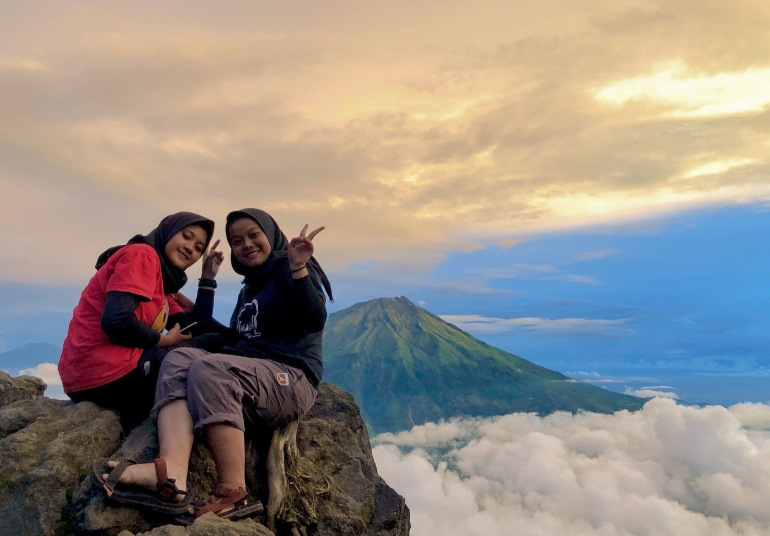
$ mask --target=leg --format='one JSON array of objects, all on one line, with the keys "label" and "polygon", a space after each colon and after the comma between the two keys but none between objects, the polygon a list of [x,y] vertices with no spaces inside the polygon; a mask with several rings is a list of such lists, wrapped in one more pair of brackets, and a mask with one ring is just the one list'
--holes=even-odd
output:
[{"label": "leg", "polygon": [[188,380],[188,405],[197,429],[205,430],[206,441],[216,466],[219,483],[229,488],[246,488],[245,479],[245,446],[242,410],[243,387],[238,376],[231,371],[232,356],[213,354],[208,357],[195,363],[190,369]]},{"label": "leg", "polygon": [[243,431],[226,424],[210,424],[205,429],[207,442],[217,469],[219,483],[229,488],[241,488],[246,489],[245,474],[245,443]]},{"label": "leg", "polygon": [[[169,478],[174,479],[179,490],[186,490],[186,484],[189,459],[193,443],[193,422],[185,398],[187,394],[187,378],[190,369],[195,362],[206,356],[208,352],[187,348],[171,351],[162,362],[156,392],[156,404],[152,414],[157,420],[160,448],[160,457],[165,459]],[[155,489],[158,481],[154,463],[131,465],[121,476],[119,482]],[[118,462],[109,462],[109,466],[114,468]],[[181,500],[181,495],[176,498]]]},{"label": "leg", "polygon": [[[163,406],[158,415],[158,430],[160,446],[160,457],[166,460],[169,479],[174,479],[177,487],[182,491],[186,490],[186,483],[189,459],[193,443],[193,424],[185,400],[175,400]],[[142,486],[154,490],[158,483],[155,465],[151,463],[144,463],[131,466],[125,470],[119,482],[126,484]],[[107,464],[113,468],[117,466],[119,462],[111,461]],[[103,478],[107,479],[106,473]],[[177,497],[180,501],[182,496]]]}]

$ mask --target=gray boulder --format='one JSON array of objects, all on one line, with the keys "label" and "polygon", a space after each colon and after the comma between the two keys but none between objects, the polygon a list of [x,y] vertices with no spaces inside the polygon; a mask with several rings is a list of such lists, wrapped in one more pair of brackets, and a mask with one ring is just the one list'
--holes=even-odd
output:
[{"label": "gray boulder", "polygon": [[126,530],[118,534],[118,536],[276,536],[269,529],[251,519],[247,519],[234,522],[218,518],[215,514],[209,513],[197,519],[188,527],[177,525],[164,525],[136,535]]},{"label": "gray boulder", "polygon": [[[274,534],[254,520],[225,521],[208,514],[186,527],[136,509],[121,507],[106,502],[101,486],[87,475],[90,462],[96,458],[151,460],[158,454],[157,431],[149,419],[133,430],[121,443],[123,431],[116,414],[89,403],[76,404],[39,397],[28,400],[19,400],[0,409],[0,534],[60,536],[126,536],[133,535],[204,536],[224,534],[266,536]],[[301,421],[296,437],[300,455],[287,470],[288,492],[276,525],[276,535],[404,536],[409,534],[409,510],[404,500],[377,475],[366,429],[352,395],[330,384],[324,384],[313,408]],[[206,447],[196,444],[190,462],[189,491],[193,498],[205,498],[216,483],[216,471]],[[269,444],[269,430],[248,439],[247,480],[251,490],[265,502],[265,445]]]},{"label": "gray boulder", "polygon": [[38,396],[42,396],[47,386],[40,378],[29,376],[12,377],[6,372],[0,371],[0,408],[19,400],[23,400],[32,399]]},{"label": "gray boulder", "polygon": [[30,400],[20,400],[0,408],[0,535],[39,535],[54,536],[67,524],[60,516],[73,491],[86,476],[90,461],[95,457],[104,456],[113,451],[120,443],[122,428],[116,415],[91,403],[75,404],[39,396]]}]

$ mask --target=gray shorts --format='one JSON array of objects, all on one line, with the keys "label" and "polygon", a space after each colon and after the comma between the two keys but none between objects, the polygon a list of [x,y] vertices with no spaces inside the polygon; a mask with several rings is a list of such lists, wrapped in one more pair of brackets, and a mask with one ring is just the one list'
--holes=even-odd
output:
[{"label": "gray shorts", "polygon": [[155,420],[160,409],[173,400],[186,399],[196,430],[210,424],[227,424],[245,431],[245,420],[255,423],[264,422],[273,427],[281,426],[304,415],[313,405],[317,392],[301,370],[270,360],[223,354],[212,354],[196,348],[179,348],[170,352],[162,362],[156,387],[155,404],[151,414]]}]

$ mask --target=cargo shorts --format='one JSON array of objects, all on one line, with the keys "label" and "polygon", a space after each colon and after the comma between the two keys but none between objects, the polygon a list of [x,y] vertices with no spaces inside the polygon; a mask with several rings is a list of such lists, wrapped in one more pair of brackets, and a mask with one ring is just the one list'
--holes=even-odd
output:
[{"label": "cargo shorts", "polygon": [[161,364],[155,395],[155,403],[151,415],[155,420],[161,408],[173,400],[185,399],[196,431],[210,424],[227,424],[244,431],[246,420],[255,423],[263,422],[272,427],[279,427],[299,418],[309,411],[318,392],[299,369],[271,360],[208,352],[204,350],[192,348],[180,348],[169,352]]}]

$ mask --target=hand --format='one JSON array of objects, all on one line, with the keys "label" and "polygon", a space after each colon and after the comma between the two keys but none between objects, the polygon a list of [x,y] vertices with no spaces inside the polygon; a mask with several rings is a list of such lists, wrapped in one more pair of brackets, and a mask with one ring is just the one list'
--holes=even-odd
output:
[{"label": "hand", "polygon": [[177,303],[185,313],[190,314],[194,308],[195,304],[190,298],[180,292],[173,295]]},{"label": "hand", "polygon": [[299,237],[293,238],[290,242],[287,254],[291,270],[304,267],[314,252],[314,246],[312,242],[313,238],[326,227],[320,227],[306,236],[308,225],[306,224],[303,228]]},{"label": "hand", "polygon": [[157,344],[158,347],[164,348],[172,346],[180,343],[191,338],[193,334],[187,333],[188,334],[181,333],[181,326],[177,323],[172,329],[161,335],[160,341]]},{"label": "hand", "polygon": [[219,239],[202,255],[203,261],[202,266],[202,278],[207,279],[215,279],[219,269],[224,259],[224,254],[220,251],[216,251],[216,249],[220,243]]}]

